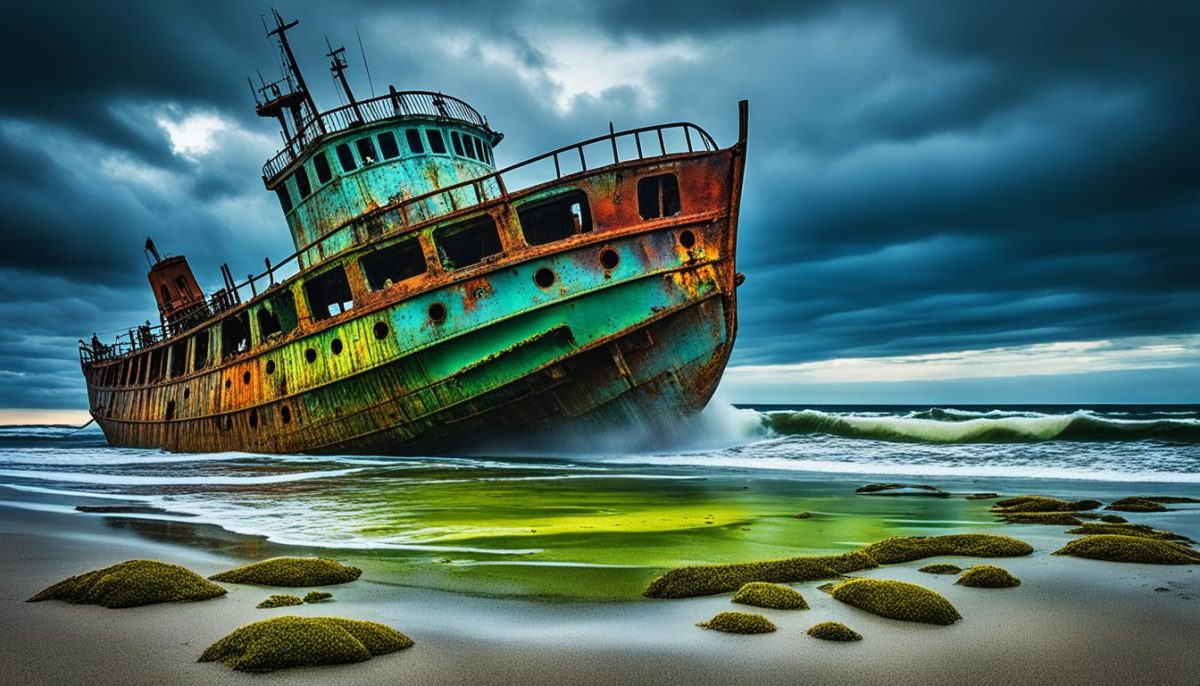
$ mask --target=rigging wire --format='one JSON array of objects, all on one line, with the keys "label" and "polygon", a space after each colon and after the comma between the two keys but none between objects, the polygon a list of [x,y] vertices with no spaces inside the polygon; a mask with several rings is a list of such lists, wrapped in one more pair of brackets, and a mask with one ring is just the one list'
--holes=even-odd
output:
[{"label": "rigging wire", "polygon": [[372,97],[375,97],[375,92],[369,66],[358,27],[355,25],[356,36],[358,41],[363,62],[366,73],[367,76]]}]

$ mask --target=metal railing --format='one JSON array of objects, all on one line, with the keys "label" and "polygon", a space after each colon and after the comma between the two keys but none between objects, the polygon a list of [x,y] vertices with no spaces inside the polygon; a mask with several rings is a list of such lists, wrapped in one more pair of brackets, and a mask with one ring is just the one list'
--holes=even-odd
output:
[{"label": "metal railing", "polygon": [[[611,128],[607,134],[556,149],[478,178],[470,179],[374,210],[328,232],[276,263],[266,260],[267,270],[216,292],[205,304],[210,310],[210,319],[243,302],[243,290],[249,290],[247,301],[256,298],[264,281],[266,292],[315,262],[304,263],[306,254],[316,251],[324,261],[357,246],[361,241],[408,230],[414,226],[452,213],[464,211],[498,200],[510,201],[513,187],[518,192],[527,188],[629,161],[719,149],[712,137],[700,127],[687,122],[675,122],[616,132]],[[81,342],[80,353],[84,362],[116,358],[182,333],[177,324],[164,323],[157,326],[138,326],[123,333],[129,341],[118,339],[114,344],[94,346]],[[383,234],[375,234],[351,241],[340,251],[325,253],[322,249],[329,240],[365,224],[364,219],[388,216],[397,227]],[[511,184],[504,177],[522,175],[532,182]],[[547,172],[544,176],[533,173],[540,164]]]},{"label": "metal railing", "polygon": [[330,110],[305,120],[283,148],[263,166],[262,175],[268,182],[272,180],[303,154],[308,146],[323,136],[344,131],[366,124],[398,117],[417,116],[459,121],[490,130],[486,120],[479,112],[462,100],[439,93],[420,91],[409,91],[401,92],[391,89],[389,94]]}]

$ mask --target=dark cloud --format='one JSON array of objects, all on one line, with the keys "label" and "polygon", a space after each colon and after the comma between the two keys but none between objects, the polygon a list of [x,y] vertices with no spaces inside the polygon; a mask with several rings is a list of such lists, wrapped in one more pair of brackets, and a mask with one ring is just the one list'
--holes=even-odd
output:
[{"label": "dark cloud", "polygon": [[[281,2],[281,11],[303,23],[292,35],[316,96],[328,108],[339,102],[325,70],[323,35],[350,48],[356,88],[368,89],[353,43],[358,28],[370,57],[374,86],[440,90],[466,98],[507,134],[498,161],[508,163],[617,127],[690,118],[726,144],[736,135],[735,100],[750,98],[752,122],[739,258],[750,279],[741,291],[742,325],[735,363],[784,363],[854,355],[892,355],[1053,341],[1195,332],[1200,326],[1195,302],[1200,293],[1200,165],[1200,94],[1193,83],[1200,58],[1200,10],[1194,4],[1109,2],[963,3],[950,0],[696,3],[686,2],[362,2]],[[0,30],[10,58],[0,63],[0,232],[6,243],[0,255],[0,407],[72,407],[84,404],[73,340],[153,316],[140,248],[146,234],[172,252],[186,253],[207,286],[224,260],[240,275],[290,251],[282,219],[257,174],[277,138],[271,123],[255,118],[244,76],[260,68],[269,79],[278,69],[257,17],[270,7],[231,1],[183,5],[144,0],[125,4],[17,2]],[[174,151],[160,119],[176,123],[200,113],[225,121],[213,153]],[[645,58],[618,78],[583,84],[612,56]],[[599,45],[612,53],[580,66],[555,51],[573,43]]]}]

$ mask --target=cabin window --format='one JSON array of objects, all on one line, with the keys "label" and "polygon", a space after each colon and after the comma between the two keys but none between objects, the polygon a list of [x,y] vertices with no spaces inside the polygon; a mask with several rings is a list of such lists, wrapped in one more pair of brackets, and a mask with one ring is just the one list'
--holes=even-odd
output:
[{"label": "cabin window", "polygon": [[162,357],[165,349],[157,348],[150,353],[150,366],[148,382],[153,383],[159,380],[162,375]]},{"label": "cabin window", "polygon": [[370,138],[363,138],[355,141],[356,148],[361,159],[362,159],[364,166],[372,164],[377,161],[377,157],[373,142]]},{"label": "cabin window", "polygon": [[389,131],[381,132],[377,137],[380,151],[383,159],[392,159],[398,157],[400,154],[397,142],[393,133]]},{"label": "cabin window", "polygon": [[324,151],[320,151],[313,157],[313,164],[318,180],[318,186],[327,183],[332,179],[332,171],[327,157]]},{"label": "cabin window", "polygon": [[182,340],[174,343],[170,346],[170,356],[168,374],[169,378],[175,378],[184,374],[186,370],[187,340]]},{"label": "cabin window", "polygon": [[582,191],[575,190],[542,202],[521,206],[518,210],[519,219],[526,242],[530,245],[541,245],[553,242],[592,230],[592,223],[586,194]]},{"label": "cabin window", "polygon": [[162,305],[169,308],[171,300],[168,288],[166,284],[159,284]]},{"label": "cabin window", "polygon": [[193,371],[197,371],[206,367],[208,363],[210,332],[209,330],[203,330],[194,337],[193,356]]},{"label": "cabin window", "polygon": [[468,155],[474,159],[479,160],[481,156],[478,151],[474,137],[470,136],[464,136],[464,140],[467,149]]},{"label": "cabin window", "polygon": [[265,341],[274,335],[281,333],[282,329],[277,316],[269,310],[265,304],[258,308],[256,315],[259,331],[260,341]]},{"label": "cabin window", "polygon": [[304,286],[305,293],[313,319],[319,321],[352,309],[354,305],[351,292],[344,270],[340,267],[336,267],[306,282]]},{"label": "cabin window", "polygon": [[361,258],[360,263],[370,290],[375,291],[388,288],[392,285],[425,273],[427,268],[418,239],[412,238],[373,252]]},{"label": "cabin window", "polygon": [[311,187],[306,168],[302,166],[297,169],[295,174],[295,178],[300,199],[307,198],[311,192]]},{"label": "cabin window", "polygon": [[458,269],[478,263],[489,257],[500,253],[502,248],[495,220],[489,215],[484,215],[475,219],[434,230],[433,237],[444,267],[448,270]]},{"label": "cabin window", "polygon": [[408,145],[413,154],[422,154],[424,151],[424,146],[418,129],[407,129],[405,132]]},{"label": "cabin window", "polygon": [[221,351],[223,360],[248,351],[250,346],[250,339],[248,315],[245,311],[237,315],[226,317],[221,324]]},{"label": "cabin window", "polygon": [[638,193],[639,213],[642,219],[646,220],[677,215],[681,212],[680,198],[677,177],[673,174],[664,174],[644,178],[638,181]]},{"label": "cabin window", "polygon": [[285,214],[291,211],[293,207],[291,197],[285,184],[281,184],[275,188],[275,192],[281,205],[282,209]]},{"label": "cabin window", "polygon": [[354,156],[348,144],[343,143],[336,146],[335,151],[341,166],[344,172],[350,172],[355,170],[358,166]]},{"label": "cabin window", "polygon": [[431,152],[435,154],[445,154],[447,151],[444,139],[440,130],[434,129],[426,129],[425,131],[430,147]]},{"label": "cabin window", "polygon": [[188,294],[188,288],[186,280],[183,276],[177,276],[175,279],[175,283],[181,297],[186,299]]},{"label": "cabin window", "polygon": [[464,150],[458,131],[452,131],[450,134],[451,140],[455,154],[459,156],[464,156]]}]

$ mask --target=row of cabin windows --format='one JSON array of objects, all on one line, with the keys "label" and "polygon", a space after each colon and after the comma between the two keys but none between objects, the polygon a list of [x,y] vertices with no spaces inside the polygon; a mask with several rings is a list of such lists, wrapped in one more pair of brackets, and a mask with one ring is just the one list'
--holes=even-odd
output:
[{"label": "row of cabin windows", "polygon": [[[373,136],[367,136],[353,141],[353,151],[349,142],[336,145],[333,151],[344,174],[364,166],[368,166],[380,160],[389,160],[402,156],[401,148],[394,131],[383,131]],[[320,150],[312,157],[312,169],[316,176],[317,184],[313,185],[307,165],[299,166],[293,176],[297,195],[301,201],[310,196],[314,190],[332,180],[333,172],[326,151]],[[434,128],[408,128],[404,132],[410,155],[425,154],[427,140],[431,154],[449,154],[442,130]],[[455,155],[468,158],[494,166],[494,160],[490,146],[477,136],[463,132],[450,131],[450,139]],[[286,180],[275,189],[285,214],[291,211],[294,205]]]},{"label": "row of cabin windows", "polygon": [[[289,333],[299,324],[292,291],[282,289],[253,308],[225,318],[218,326],[199,332],[190,338],[171,344],[169,361],[162,348],[107,369],[104,386],[133,385],[186,374],[187,341],[192,340],[192,371],[199,371],[210,365],[210,335],[220,335],[222,361],[248,351],[251,346],[250,311],[258,325],[258,344]],[[517,211],[525,241],[532,246],[543,245],[593,231],[587,194],[577,189],[544,200],[522,204]],[[477,264],[502,252],[502,244],[494,217],[485,215],[436,229],[431,237],[444,270],[455,270]],[[418,237],[409,237],[360,257],[359,263],[369,291],[378,291],[427,273],[428,267]],[[344,268],[337,266],[307,280],[302,289],[314,320],[320,321],[354,309],[353,295]],[[681,210],[677,177],[673,174],[662,174],[638,180],[639,214],[646,220],[677,215]]]}]

